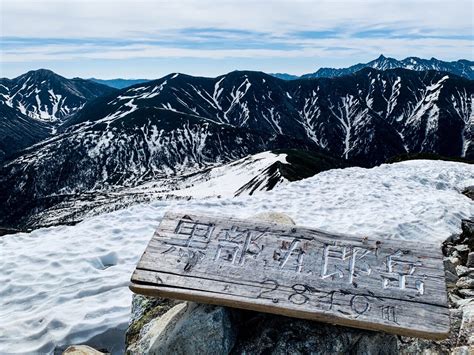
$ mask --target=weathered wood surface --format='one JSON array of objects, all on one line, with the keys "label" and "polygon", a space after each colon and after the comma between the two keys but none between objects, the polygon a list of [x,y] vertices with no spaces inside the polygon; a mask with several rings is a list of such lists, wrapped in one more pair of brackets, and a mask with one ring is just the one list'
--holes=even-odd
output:
[{"label": "weathered wood surface", "polygon": [[330,234],[316,229],[235,219],[168,213],[164,218],[133,273],[130,289],[136,293],[222,305],[315,320],[361,328],[434,339],[443,339],[449,334],[449,317],[443,261],[440,246],[404,241],[379,239],[368,236],[354,236]]}]

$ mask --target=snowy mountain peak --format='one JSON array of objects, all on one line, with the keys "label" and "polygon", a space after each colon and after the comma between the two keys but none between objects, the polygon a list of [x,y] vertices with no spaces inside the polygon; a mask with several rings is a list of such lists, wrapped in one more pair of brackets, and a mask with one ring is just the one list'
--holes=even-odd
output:
[{"label": "snowy mountain peak", "polygon": [[[389,69],[402,68],[419,71],[435,70],[448,72],[473,80],[474,78],[474,61],[465,60],[463,59],[450,62],[442,61],[433,57],[430,59],[424,59],[416,57],[408,57],[402,60],[398,60],[394,58],[387,57],[382,54],[379,57],[369,62],[356,64],[346,68],[321,68],[314,73],[304,74],[299,78],[337,77],[352,74],[364,68],[369,67],[380,70],[385,70]],[[297,79],[297,78],[283,74],[277,74],[278,77],[289,80]]]},{"label": "snowy mountain peak", "polygon": [[26,73],[13,79],[0,79],[0,100],[8,106],[31,118],[47,122],[60,122],[78,110],[88,101],[99,96],[107,93],[111,93],[114,89],[86,80],[76,78],[74,79],[67,79],[47,69],[38,69]]}]

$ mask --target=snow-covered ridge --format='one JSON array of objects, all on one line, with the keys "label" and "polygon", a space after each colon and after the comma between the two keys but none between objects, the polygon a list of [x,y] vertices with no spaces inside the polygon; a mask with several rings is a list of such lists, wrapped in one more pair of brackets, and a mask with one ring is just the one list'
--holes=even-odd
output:
[{"label": "snow-covered ridge", "polygon": [[94,190],[89,191],[80,195],[76,195],[40,213],[36,213],[32,218],[32,224],[42,226],[62,224],[76,221],[96,215],[122,208],[131,204],[136,204],[144,201],[219,197],[220,198],[228,198],[236,196],[252,195],[273,189],[289,182],[278,169],[274,168],[275,163],[289,164],[286,160],[287,155],[282,153],[263,152],[237,160],[233,162],[224,164],[218,164],[199,170],[176,176],[158,178],[151,182],[146,182],[134,187],[115,188],[101,192],[99,186]]},{"label": "snow-covered ridge", "polygon": [[97,347],[105,347],[117,354],[124,350],[118,340],[112,343],[112,335],[123,336],[129,317],[131,294],[127,287],[133,269],[165,212],[174,209],[207,214],[230,215],[247,219],[262,211],[280,211],[288,214],[300,225],[313,226],[333,232],[381,236],[438,243],[460,229],[460,219],[474,216],[474,203],[460,192],[463,188],[474,183],[474,167],[468,164],[438,161],[409,161],[370,169],[354,168],[330,170],[305,180],[288,184],[272,191],[250,196],[184,201],[162,201],[139,205],[126,209],[88,219],[74,226],[62,226],[36,230],[28,234],[22,233],[0,237],[0,353],[18,353],[51,352],[57,347],[73,343],[88,343]]},{"label": "snow-covered ridge", "polygon": [[53,122],[67,116],[80,109],[83,105],[83,104],[76,107],[69,107],[66,101],[67,99],[60,94],[56,94],[53,89],[46,88],[47,93],[43,93],[42,97],[47,99],[43,102],[39,95],[43,91],[33,84],[26,88],[26,83],[24,83],[22,87],[14,89],[8,95],[4,95],[5,102],[9,107],[18,109],[23,114],[32,118],[48,122]]},{"label": "snow-covered ridge", "polygon": [[[272,188],[288,183],[288,180],[280,176],[275,186],[267,187],[270,176],[265,171],[276,162],[288,164],[286,160],[286,154],[276,154],[269,152],[263,152],[237,160],[233,162],[206,169],[202,171],[179,177],[172,181],[168,179],[164,181],[157,181],[143,184],[127,191],[131,193],[142,191],[146,191],[149,193],[165,194],[183,197],[202,198],[211,197],[232,197],[236,195],[248,195],[257,192],[266,191]],[[253,179],[258,179],[259,183],[255,190],[249,190],[244,187]],[[169,185],[175,185],[171,191]]]}]

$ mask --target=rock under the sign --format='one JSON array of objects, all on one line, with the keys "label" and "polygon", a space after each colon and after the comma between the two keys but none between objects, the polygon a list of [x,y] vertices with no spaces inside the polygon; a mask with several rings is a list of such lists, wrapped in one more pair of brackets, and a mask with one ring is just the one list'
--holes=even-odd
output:
[{"label": "rock under the sign", "polygon": [[457,265],[455,270],[458,277],[462,277],[468,275],[472,273],[474,273],[474,269],[472,269],[466,266],[461,265]]},{"label": "rock under the sign", "polygon": [[127,353],[139,355],[144,354],[174,354],[178,355],[195,354],[202,354],[217,355],[229,353],[235,342],[236,334],[236,330],[233,326],[231,310],[223,307],[186,302],[176,305],[159,318],[153,320],[148,324],[143,336],[131,346],[128,347]]}]

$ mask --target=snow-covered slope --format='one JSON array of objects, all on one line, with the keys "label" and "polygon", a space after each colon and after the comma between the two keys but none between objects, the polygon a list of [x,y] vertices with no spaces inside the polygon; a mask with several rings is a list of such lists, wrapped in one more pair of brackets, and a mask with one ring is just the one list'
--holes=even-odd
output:
[{"label": "snow-covered slope", "polygon": [[[166,180],[164,187],[162,182],[154,182],[146,183],[133,189],[134,190],[171,194],[176,196],[197,198],[214,197],[232,197],[236,195],[250,195],[256,192],[267,191],[286,183],[289,181],[276,170],[277,176],[268,175],[268,169],[276,163],[289,164],[286,159],[286,154],[276,154],[269,152],[263,152],[233,162],[181,177],[171,180]],[[247,188],[247,185],[253,180],[257,181],[255,189]],[[275,183],[270,183],[271,178],[275,178]],[[175,187],[171,189],[169,187],[170,182]]]},{"label": "snow-covered slope", "polygon": [[184,201],[160,201],[141,205],[88,219],[74,226],[63,226],[40,229],[28,234],[22,233],[0,237],[0,353],[17,353],[50,352],[57,347],[73,343],[86,343],[99,347],[105,347],[117,353],[123,351],[123,337],[129,317],[131,294],[127,287],[133,269],[165,212],[171,209],[186,210],[197,213],[228,215],[249,218],[262,211],[280,211],[289,214],[297,223],[342,233],[377,235],[386,237],[433,242],[439,242],[460,229],[460,219],[474,216],[474,203],[459,191],[474,183],[474,167],[468,164],[438,161],[408,161],[391,165],[383,165],[372,169],[354,168],[330,170],[301,181],[290,183],[275,190],[251,196]]},{"label": "snow-covered slope", "polygon": [[[178,176],[160,178],[151,182],[147,182],[134,187],[123,187],[103,192],[99,190],[81,194],[74,194],[42,212],[31,216],[28,225],[33,226],[44,226],[75,222],[91,216],[111,211],[142,202],[161,200],[179,199],[188,200],[192,198],[221,197],[232,197],[237,194],[248,195],[261,191],[267,191],[288,181],[279,170],[275,170],[276,177],[267,172],[275,163],[289,164],[286,160],[286,154],[274,154],[270,152],[264,152],[237,160],[231,163],[221,164]],[[259,186],[254,190],[246,187],[250,182],[255,180],[260,181]]]},{"label": "snow-covered slope", "polygon": [[159,177],[150,182],[145,182],[131,187],[123,186],[97,187],[85,192],[56,195],[48,196],[55,203],[49,204],[45,202],[44,211],[37,207],[31,215],[23,215],[29,228],[77,222],[85,218],[119,209],[135,204],[156,200],[177,199],[188,200],[192,198],[217,197],[232,197],[238,195],[250,195],[269,190],[292,181],[296,181],[326,170],[345,166],[342,161],[322,154],[318,155],[295,150],[287,150],[272,152],[264,152],[253,155],[228,163],[214,164],[199,170],[184,172],[178,175]]}]

